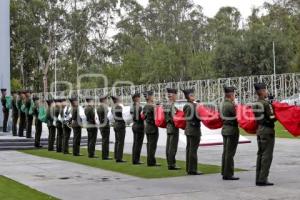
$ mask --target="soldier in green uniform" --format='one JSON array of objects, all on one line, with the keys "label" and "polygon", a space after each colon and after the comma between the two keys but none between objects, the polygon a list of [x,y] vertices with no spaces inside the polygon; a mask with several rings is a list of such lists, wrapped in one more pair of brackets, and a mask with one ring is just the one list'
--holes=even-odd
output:
[{"label": "soldier in green uniform", "polygon": [[71,124],[73,131],[74,136],[73,137],[73,155],[76,156],[81,156],[80,151],[80,146],[82,131],[82,121],[79,115],[79,105],[77,97],[74,97],[70,99],[71,104],[72,108],[72,120]]},{"label": "soldier in green uniform", "polygon": [[25,100],[25,91],[20,91],[19,94],[19,99],[17,101],[17,105],[19,112],[19,123],[18,136],[20,137],[24,137],[24,130],[26,127],[26,116],[25,111],[26,110],[22,109],[23,103]]},{"label": "soldier in green uniform", "polygon": [[97,107],[97,112],[99,119],[100,127],[100,131],[102,138],[102,160],[111,160],[113,159],[109,157],[109,150],[110,128],[110,124],[107,116],[108,114],[108,107],[107,102],[108,96],[106,95],[99,98],[100,100],[100,104],[98,108]]},{"label": "soldier in green uniform", "polygon": [[127,162],[124,159],[123,161],[123,156],[124,144],[126,132],[126,126],[125,122],[123,118],[123,114],[122,113],[123,109],[119,98],[114,96],[111,96],[111,98],[114,104],[112,107],[112,112],[114,119],[115,142],[115,148],[114,156],[117,163]]},{"label": "soldier in green uniform", "polygon": [[54,115],[55,119],[56,133],[57,131],[56,138],[56,152],[62,152],[63,135],[63,128],[61,119],[60,114],[63,109],[61,105],[61,99],[55,99],[55,108]]},{"label": "soldier in green uniform", "polygon": [[39,98],[37,97],[33,97],[32,99],[34,102],[33,113],[35,124],[35,141],[34,146],[37,148],[41,148],[42,146],[41,147],[40,142],[42,131],[42,120],[41,122],[38,118],[39,112],[39,105],[40,107]]},{"label": "soldier in green uniform", "polygon": [[32,138],[32,128],[33,116],[31,111],[30,113],[30,111],[32,104],[31,94],[32,94],[31,90],[26,90],[25,95],[25,104],[24,102],[25,106],[26,124],[26,138]]},{"label": "soldier in green uniform", "polygon": [[63,99],[62,101],[62,105],[63,109],[61,111],[61,116],[63,119],[63,141],[62,152],[65,154],[69,154],[69,141],[71,132],[71,128],[69,127],[71,124],[71,110],[72,112],[71,106],[67,103],[66,99]]},{"label": "soldier in green uniform", "polygon": [[223,135],[223,144],[222,167],[222,172],[223,180],[239,180],[239,178],[238,177],[234,177],[234,158],[237,148],[239,140],[239,130],[237,121],[236,116],[236,110],[234,102],[235,98],[235,92],[234,94],[235,88],[233,87],[228,87],[224,86],[225,99],[221,108],[221,116],[223,120],[222,137]]},{"label": "soldier in green uniform", "polygon": [[181,168],[176,166],[176,155],[178,146],[179,136],[179,129],[175,127],[174,123],[173,118],[177,110],[177,109],[174,104],[176,102],[177,94],[178,91],[176,89],[168,88],[167,87],[168,98],[169,100],[167,104],[164,104],[165,119],[167,124],[167,135],[166,152],[166,156],[169,170],[178,170]]},{"label": "soldier in green uniform", "polygon": [[140,95],[141,94],[137,93],[132,96],[133,104],[132,108],[131,109],[131,114],[133,119],[133,123],[132,128],[134,138],[133,139],[132,158],[132,163],[135,165],[143,164],[144,163],[140,161],[140,156],[144,138],[145,133],[144,132],[144,122],[141,118],[142,106],[141,108],[140,101]]},{"label": "soldier in green uniform", "polygon": [[3,132],[7,132],[7,125],[9,114],[9,110],[10,109],[6,108],[6,93],[7,89],[3,88],[1,90],[1,102],[2,106],[3,118]]},{"label": "soldier in green uniform", "polygon": [[186,155],[186,171],[188,175],[200,175],[204,174],[202,172],[198,172],[197,168],[198,166],[198,158],[197,153],[200,142],[201,137],[200,120],[198,116],[197,115],[196,109],[197,105],[195,102],[194,89],[185,89],[187,90],[183,90],[184,95],[187,100],[187,104],[184,106],[183,110],[185,114],[186,123],[185,134],[187,138]]},{"label": "soldier in green uniform", "polygon": [[93,98],[89,97],[86,99],[87,104],[84,111],[86,116],[87,124],[88,142],[87,149],[88,147],[88,157],[91,158],[96,158],[95,154],[95,150],[97,138],[97,132],[98,130],[96,122],[95,106]]},{"label": "soldier in green uniform", "polygon": [[50,99],[48,100],[47,101],[48,106],[47,111],[47,124],[49,133],[48,138],[48,151],[54,151],[54,146],[56,134],[56,130],[54,122],[55,108],[55,104],[54,100]]},{"label": "soldier in green uniform", "polygon": [[147,165],[150,166],[161,166],[160,164],[156,162],[155,154],[156,152],[159,135],[158,127],[155,124],[155,113],[154,115],[155,108],[153,92],[152,91],[148,91],[144,93],[144,96],[147,102],[143,109],[143,113],[145,117],[145,131],[147,139]]},{"label": "soldier in green uniform", "polygon": [[256,92],[258,96],[258,100],[254,103],[253,108],[258,125],[257,134],[258,151],[257,155],[256,174],[256,186],[271,186],[275,184],[268,182],[269,172],[271,165],[273,157],[274,146],[275,142],[275,123],[276,119],[273,110],[272,104],[267,100],[268,94],[265,83],[258,83],[254,85]]},{"label": "soldier in green uniform", "polygon": [[17,105],[18,93],[15,91],[13,91],[11,92],[13,97],[12,102],[12,132],[13,136],[17,136],[17,124],[19,116],[19,113]]}]

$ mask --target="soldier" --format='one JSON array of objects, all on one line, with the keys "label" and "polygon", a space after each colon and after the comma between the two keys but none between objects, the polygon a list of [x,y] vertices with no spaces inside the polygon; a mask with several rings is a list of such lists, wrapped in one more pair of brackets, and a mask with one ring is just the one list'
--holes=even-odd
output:
[{"label": "soldier", "polygon": [[63,133],[63,130],[61,118],[60,114],[63,109],[61,105],[62,100],[60,99],[56,99],[55,102],[55,112],[54,110],[55,124],[57,133],[56,140],[56,152],[62,152]]},{"label": "soldier", "polygon": [[26,138],[32,138],[32,126],[33,118],[31,106],[32,106],[32,101],[31,96],[32,92],[30,90],[26,90],[25,95],[25,107],[26,123]]},{"label": "soldier", "polygon": [[222,172],[223,180],[239,180],[239,178],[238,177],[234,177],[234,158],[237,148],[239,140],[239,130],[237,121],[236,116],[236,110],[234,102],[235,98],[235,88],[233,87],[224,87],[225,97],[225,99],[222,105],[221,110],[221,114],[223,121],[222,135],[223,137],[223,145],[222,168]]},{"label": "soldier", "polygon": [[188,175],[202,175],[203,173],[197,171],[198,163],[198,158],[197,153],[200,142],[201,136],[200,121],[198,117],[197,116],[196,109],[197,105],[195,102],[194,89],[185,89],[187,90],[183,90],[184,95],[187,100],[187,104],[185,105],[183,109],[185,114],[186,124],[185,133],[187,138],[186,155],[186,171]]},{"label": "soldier", "polygon": [[18,93],[14,91],[11,92],[13,97],[12,102],[12,132],[13,136],[17,136],[17,124],[19,116],[19,113],[17,105]]},{"label": "soldier", "polygon": [[42,120],[41,122],[38,118],[39,112],[39,105],[40,107],[39,98],[37,97],[33,97],[34,105],[33,110],[33,114],[35,121],[35,142],[34,146],[37,148],[42,148],[41,144],[40,146],[40,142],[42,131]]},{"label": "soldier", "polygon": [[47,111],[47,124],[49,133],[48,140],[48,151],[54,151],[54,146],[56,134],[56,130],[54,122],[55,107],[55,103],[54,100],[50,99],[48,100],[47,101],[48,106]]},{"label": "soldier", "polygon": [[24,137],[24,129],[26,126],[26,117],[25,110],[22,108],[24,107],[23,103],[25,100],[25,91],[20,91],[19,94],[19,99],[17,101],[17,105],[19,112],[19,123],[18,136],[20,137]]},{"label": "soldier", "polygon": [[158,128],[155,124],[155,114],[154,116],[155,108],[153,92],[152,91],[148,91],[144,93],[144,96],[147,102],[143,109],[143,115],[144,113],[146,123],[145,124],[145,131],[147,139],[147,165],[150,166],[162,166],[158,163],[156,163],[155,153],[156,153],[158,139],[159,137],[159,133]]},{"label": "soldier", "polygon": [[117,163],[121,163],[126,162],[123,158],[124,143],[126,131],[126,126],[125,121],[124,121],[122,112],[123,108],[121,104],[120,99],[117,97],[111,96],[111,100],[112,99],[114,104],[112,107],[112,113],[115,121],[114,125],[115,137],[115,148],[114,156],[116,160]]},{"label": "soldier", "polygon": [[256,174],[256,186],[271,186],[275,184],[268,182],[269,172],[273,157],[274,146],[275,142],[275,123],[276,119],[273,111],[272,104],[267,100],[268,94],[265,83],[258,83],[254,85],[256,92],[258,96],[258,100],[254,103],[253,107],[256,119],[258,124],[257,135],[258,151],[257,155]]},{"label": "soldier", "polygon": [[179,129],[175,127],[173,119],[173,117],[176,113],[177,109],[174,104],[176,102],[177,94],[177,89],[167,88],[167,90],[169,102],[166,104],[164,106],[165,117],[167,125],[167,135],[166,152],[166,156],[168,164],[168,169],[171,170],[178,170],[181,168],[176,166],[176,156],[179,138]]},{"label": "soldier", "polygon": [[85,108],[85,112],[87,123],[88,142],[87,149],[88,147],[88,157],[91,158],[96,158],[95,154],[95,150],[97,138],[97,130],[95,109],[95,105],[93,99],[94,98],[87,97],[86,100],[87,104]]},{"label": "soldier", "polygon": [[133,117],[133,122],[132,129],[134,137],[133,139],[132,158],[132,163],[135,165],[143,164],[144,163],[140,161],[140,156],[144,138],[145,133],[144,132],[144,122],[141,118],[142,106],[141,108],[140,101],[140,95],[141,94],[137,93],[132,96],[133,104],[131,111],[132,119]]},{"label": "soldier", "polygon": [[72,118],[71,114],[72,110],[70,105],[68,105],[66,99],[63,99],[62,102],[62,107],[63,107],[62,111],[61,116],[63,119],[63,143],[62,150],[64,154],[69,154],[69,141],[71,132],[71,128],[69,127],[71,124],[71,118]]},{"label": "soldier", "polygon": [[74,97],[70,99],[71,104],[72,108],[72,121],[71,125],[73,130],[74,135],[73,140],[73,155],[76,156],[81,156],[80,151],[80,146],[82,130],[82,121],[79,115],[79,105],[77,97]]},{"label": "soldier", "polygon": [[106,95],[101,97],[100,98],[100,104],[98,108],[97,107],[97,112],[99,119],[100,127],[100,131],[102,138],[102,160],[111,160],[113,159],[109,157],[109,146],[110,130],[110,126],[109,121],[107,117],[108,113],[108,109],[107,100],[108,96]]},{"label": "soldier", "polygon": [[3,115],[3,132],[7,132],[7,125],[9,114],[9,110],[10,109],[6,108],[6,93],[7,89],[3,88],[1,90],[1,100]]}]

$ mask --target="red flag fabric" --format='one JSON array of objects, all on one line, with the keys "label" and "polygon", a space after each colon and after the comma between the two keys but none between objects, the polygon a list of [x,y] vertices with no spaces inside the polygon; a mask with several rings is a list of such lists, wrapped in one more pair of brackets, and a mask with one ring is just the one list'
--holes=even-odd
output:
[{"label": "red flag fabric", "polygon": [[255,115],[251,106],[239,104],[236,108],[237,119],[239,126],[243,129],[248,133],[252,134],[256,134],[256,132],[258,125],[255,118]]},{"label": "red flag fabric", "polygon": [[184,130],[186,126],[185,114],[184,113],[182,110],[177,110],[173,118],[174,124],[176,128],[179,128]]},{"label": "red flag fabric", "polygon": [[140,113],[140,118],[143,120],[145,120],[145,116],[143,112]]},{"label": "red flag fabric", "polygon": [[162,106],[161,105],[157,105],[159,106],[156,106],[155,111],[155,125],[160,128],[166,128],[165,114]]},{"label": "red flag fabric", "polygon": [[284,103],[275,102],[271,105],[273,105],[274,112],[277,120],[287,129],[289,133],[296,137],[300,136],[300,108],[299,106],[291,105]]},{"label": "red flag fabric", "polygon": [[197,112],[198,116],[200,116],[202,122],[207,128],[212,129],[218,129],[222,127],[223,126],[223,122],[220,116],[220,113],[216,110],[208,107],[201,104],[197,106]]}]

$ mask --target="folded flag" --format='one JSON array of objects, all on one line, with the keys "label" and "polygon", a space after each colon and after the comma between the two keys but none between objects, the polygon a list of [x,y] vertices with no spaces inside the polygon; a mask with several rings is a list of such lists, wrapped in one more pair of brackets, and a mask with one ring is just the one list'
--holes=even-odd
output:
[{"label": "folded flag", "polygon": [[177,110],[174,116],[173,117],[173,121],[176,128],[179,128],[184,130],[186,126],[185,114],[184,113],[182,110]]},{"label": "folded flag", "polygon": [[160,128],[166,128],[165,114],[164,111],[163,107],[160,105],[159,105],[155,107],[155,125]]},{"label": "folded flag", "polygon": [[212,129],[218,129],[222,127],[223,126],[223,122],[221,118],[220,114],[216,109],[212,108],[210,108],[202,104],[199,104],[197,107],[197,113],[200,118],[202,122],[207,128]]},{"label": "folded flag", "polygon": [[245,105],[239,104],[236,108],[237,119],[239,126],[243,129],[248,133],[252,134],[256,134],[257,126],[258,126],[256,120],[255,115],[251,106],[247,105]]},{"label": "folded flag", "polygon": [[300,106],[290,105],[286,103],[275,102],[272,104],[275,113],[276,119],[283,125],[286,130],[294,136],[296,137],[300,136]]}]

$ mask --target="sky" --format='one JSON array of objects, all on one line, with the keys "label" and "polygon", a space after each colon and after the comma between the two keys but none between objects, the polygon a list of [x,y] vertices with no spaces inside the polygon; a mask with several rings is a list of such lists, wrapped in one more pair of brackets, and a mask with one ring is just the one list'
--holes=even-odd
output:
[{"label": "sky", "polygon": [[[265,1],[270,2],[272,2],[272,0],[193,0],[194,3],[202,6],[204,14],[209,17],[214,17],[215,15],[221,7],[228,6],[236,7],[241,13],[243,19],[247,19],[248,16],[251,15],[251,9],[254,7],[261,7]],[[148,4],[148,0],[137,0],[141,5],[145,6]]]}]

